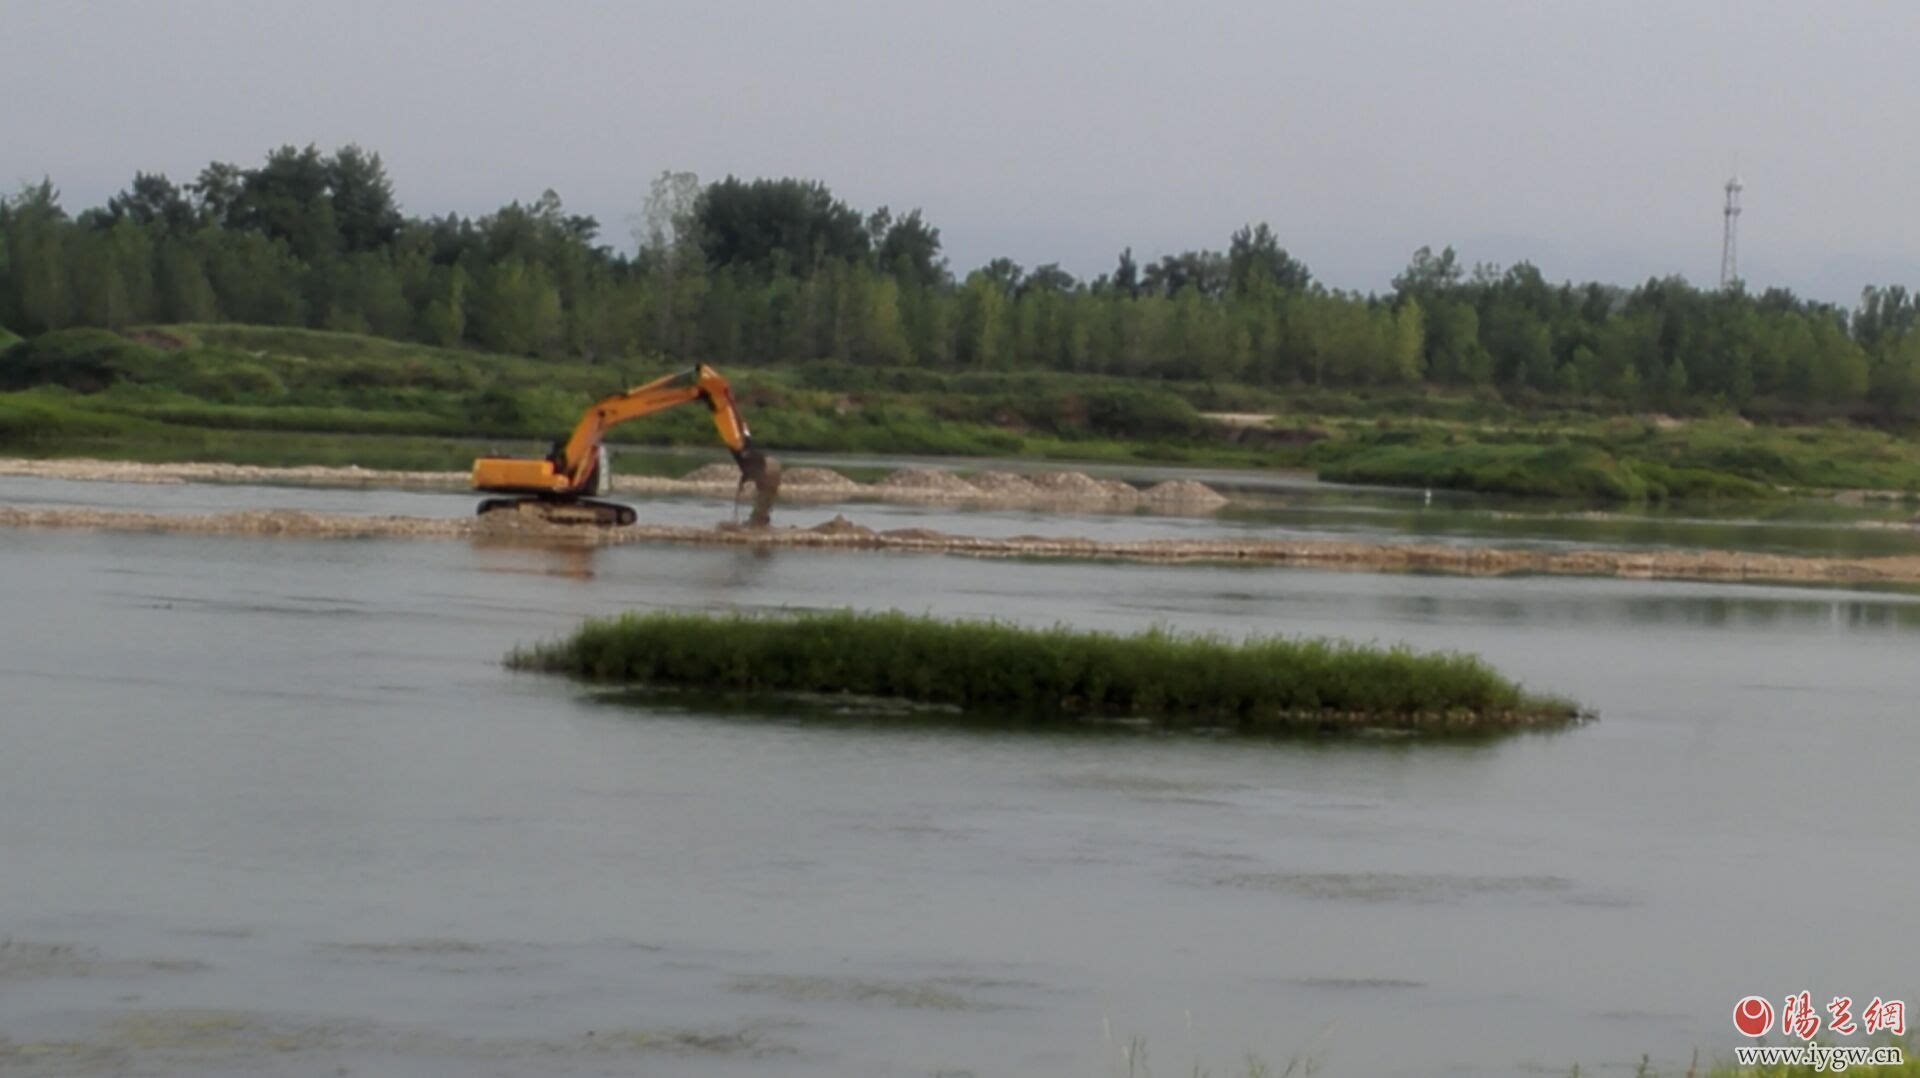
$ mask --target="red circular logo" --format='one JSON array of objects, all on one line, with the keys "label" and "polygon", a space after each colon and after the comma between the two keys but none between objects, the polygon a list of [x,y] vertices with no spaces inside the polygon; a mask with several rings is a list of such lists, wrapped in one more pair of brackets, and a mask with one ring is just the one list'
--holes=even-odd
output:
[{"label": "red circular logo", "polygon": [[1774,1016],[1774,1009],[1768,1000],[1757,996],[1748,996],[1738,1002],[1733,1011],[1733,1022],[1739,1032],[1748,1037],[1761,1037],[1772,1027]]}]

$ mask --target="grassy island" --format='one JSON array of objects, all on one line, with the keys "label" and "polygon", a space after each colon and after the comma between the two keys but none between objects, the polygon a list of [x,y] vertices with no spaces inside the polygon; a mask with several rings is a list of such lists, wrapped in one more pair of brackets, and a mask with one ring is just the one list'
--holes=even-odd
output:
[{"label": "grassy island", "polygon": [[1224,728],[1253,732],[1379,729],[1461,732],[1556,725],[1578,719],[1579,709],[1567,700],[1531,695],[1474,656],[1369,646],[1334,640],[1255,637],[1244,642],[1152,629],[1129,637],[1062,627],[1031,629],[998,622],[946,621],[897,613],[806,613],[766,616],[657,612],[591,620],[564,640],[516,650],[506,660],[513,668],[558,673],[599,682],[690,687],[730,693],[844,693],[1045,719],[1066,718],[1144,720],[1171,727]]}]

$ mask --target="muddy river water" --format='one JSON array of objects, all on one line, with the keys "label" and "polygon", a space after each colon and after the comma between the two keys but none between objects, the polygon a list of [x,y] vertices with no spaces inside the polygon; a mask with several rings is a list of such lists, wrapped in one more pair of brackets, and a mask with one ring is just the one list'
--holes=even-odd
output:
[{"label": "muddy river water", "polygon": [[[1097,1075],[1210,1071],[1312,1058],[1330,1075],[1561,1073],[1731,1055],[1731,1006],[1746,994],[1917,998],[1912,912],[1920,881],[1913,774],[1920,757],[1920,601],[1902,594],[1574,578],[1482,579],[1248,568],[1020,562],[862,552],[635,547],[558,551],[454,541],[343,541],[21,530],[0,533],[0,1072],[31,1074],[271,1074]],[[640,702],[500,667],[508,647],[568,630],[581,616],[660,606],[710,609],[856,606],[1100,627],[1318,633],[1475,651],[1532,686],[1577,696],[1602,718],[1566,732],[1477,742],[1251,741],[1125,732],[1034,732],[856,714],[810,719],[708,708],[698,698]],[[269,498],[334,511],[458,512],[468,499],[429,494],[157,488],[12,480],[0,500],[213,510]],[[648,514],[725,515],[723,503],[682,499]],[[934,512],[889,505],[856,513],[922,519]]]}]

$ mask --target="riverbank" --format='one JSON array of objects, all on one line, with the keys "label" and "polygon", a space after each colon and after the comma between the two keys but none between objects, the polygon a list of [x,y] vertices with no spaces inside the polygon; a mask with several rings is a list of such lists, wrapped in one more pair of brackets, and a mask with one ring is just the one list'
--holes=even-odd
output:
[{"label": "riverbank", "polygon": [[1536,574],[1691,580],[1889,585],[1920,584],[1920,555],[1856,558],[1779,555],[1723,550],[1526,549],[1484,546],[1252,538],[1107,540],[1070,536],[972,536],[922,528],[875,530],[840,515],[813,527],[752,529],[726,524],[705,527],[640,524],[617,529],[566,528],[489,518],[442,518],[321,513],[279,509],[210,514],[173,514],[94,508],[0,506],[0,528],[68,529],[342,539],[459,539],[486,543],[587,547],[658,543],[804,549],[842,549],[951,554],[1006,558],[1252,564],[1350,571],[1428,572],[1478,576]]},{"label": "riverbank", "polygon": [[[1519,401],[1432,387],[1352,391],[1043,371],[942,371],[818,362],[725,369],[763,444],[786,451],[1306,469],[1329,481],[1547,498],[1598,505],[1766,503],[1797,494],[1869,491],[1886,498],[1920,498],[1920,445],[1904,431],[1841,421],[1817,409],[1759,407],[1752,418],[1704,408],[1685,416],[1626,410],[1580,395]],[[588,403],[643,372],[447,349],[357,335],[238,324],[60,330],[14,346],[0,388],[0,452],[291,466],[325,464],[410,469],[459,469],[478,451],[534,453],[574,423]],[[666,412],[607,433],[623,447],[713,446],[712,425],[694,408]]]}]

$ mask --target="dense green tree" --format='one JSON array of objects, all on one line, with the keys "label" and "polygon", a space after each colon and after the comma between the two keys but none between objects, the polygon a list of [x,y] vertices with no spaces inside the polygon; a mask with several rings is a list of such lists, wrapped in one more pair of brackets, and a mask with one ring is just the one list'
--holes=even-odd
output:
[{"label": "dense green tree", "polygon": [[1397,295],[1426,299],[1451,293],[1461,285],[1465,271],[1459,264],[1453,248],[1447,246],[1439,256],[1433,255],[1430,248],[1423,246],[1415,252],[1406,270],[1391,282]]},{"label": "dense green tree", "polygon": [[329,189],[331,177],[329,163],[311,143],[303,151],[287,145],[272,152],[263,167],[245,172],[241,177],[239,199],[229,212],[230,224],[242,230],[259,230],[271,238],[286,242],[296,257],[309,262],[333,253],[339,246],[337,219]]},{"label": "dense green tree", "polygon": [[130,187],[109,200],[106,210],[115,222],[127,218],[143,228],[153,228],[171,235],[183,235],[196,229],[201,222],[200,213],[189,197],[190,192],[174,185],[162,174],[137,172]]},{"label": "dense green tree", "polygon": [[6,287],[0,291],[5,300],[6,325],[23,333],[36,333],[71,325],[73,312],[65,254],[70,227],[67,215],[60,205],[58,194],[48,179],[24,186],[15,196],[0,203],[0,230],[4,231],[8,256]]},{"label": "dense green tree", "polygon": [[1036,268],[1021,281],[1016,293],[1022,296],[1032,293],[1065,293],[1075,291],[1079,286],[1077,279],[1071,274],[1061,268],[1058,263],[1046,263]]},{"label": "dense green tree", "polygon": [[1911,331],[1920,312],[1920,306],[1904,287],[1897,285],[1883,288],[1869,286],[1863,290],[1859,309],[1852,320],[1853,337],[1863,348],[1872,351],[1889,341],[1897,339]]},{"label": "dense green tree", "polygon": [[219,299],[222,316],[233,321],[261,324],[304,324],[306,311],[302,282],[309,269],[295,258],[284,242],[272,240],[257,231],[223,230],[215,233],[203,249],[207,276]]},{"label": "dense green tree", "polygon": [[149,231],[127,218],[104,228],[80,228],[68,232],[63,257],[69,274],[68,293],[72,298],[74,320],[81,324],[117,328],[152,320],[157,312],[154,305],[152,237]]},{"label": "dense green tree", "polygon": [[1891,412],[1910,415],[1920,412],[1920,334],[1909,331],[1887,344],[1878,360],[1870,371],[1868,392],[1874,403]]},{"label": "dense green tree", "polygon": [[1228,262],[1225,256],[1216,251],[1190,251],[1177,255],[1168,255],[1147,267],[1141,278],[1141,288],[1170,298],[1191,287],[1204,298],[1216,299],[1226,295],[1229,282]]},{"label": "dense green tree", "polygon": [[429,292],[419,313],[415,336],[430,343],[445,346],[458,346],[466,337],[466,274],[463,267],[457,264],[449,267],[435,267],[431,272]]},{"label": "dense green tree", "polygon": [[1141,282],[1138,265],[1133,256],[1131,246],[1122,250],[1117,260],[1116,268],[1111,279],[1111,288],[1130,299],[1140,296]]},{"label": "dense green tree", "polygon": [[545,266],[512,256],[505,261],[486,267],[476,278],[474,298],[467,313],[468,333],[477,344],[498,351],[531,354],[550,354],[560,346],[564,326],[559,292]]},{"label": "dense green tree", "polygon": [[903,217],[889,221],[875,248],[875,265],[880,272],[892,275],[904,284],[926,288],[945,285],[950,279],[946,261],[941,255],[940,230],[924,222],[921,210],[916,208]]},{"label": "dense green tree", "polygon": [[1292,257],[1283,249],[1267,223],[1262,222],[1256,226],[1245,226],[1232,235],[1227,256],[1227,287],[1236,295],[1244,295],[1255,288],[1258,281],[1269,280],[1283,291],[1298,291],[1307,289],[1312,283],[1311,274],[1305,265]]},{"label": "dense green tree", "polygon": [[201,217],[219,228],[243,228],[241,204],[245,191],[245,172],[237,166],[229,163],[213,162],[200,172],[195,182],[186,187],[197,198]]},{"label": "dense green tree", "polygon": [[963,367],[992,368],[1001,366],[1008,358],[1005,354],[1007,290],[1003,283],[983,270],[970,275],[962,288],[957,319],[954,361]]},{"label": "dense green tree", "polygon": [[1025,271],[1021,265],[1006,257],[996,257],[975,272],[994,286],[1005,296],[1010,298],[1017,297],[1025,280]]},{"label": "dense green tree", "polygon": [[341,248],[348,252],[374,251],[390,245],[401,228],[402,218],[380,156],[350,144],[336,151],[325,163],[327,186]]},{"label": "dense green tree", "polygon": [[677,251],[689,247],[698,250],[697,221],[696,216],[701,190],[697,175],[691,172],[663,170],[650,184],[636,238],[643,259],[653,266],[658,266]]},{"label": "dense green tree", "polygon": [[825,184],[794,179],[742,181],[731,176],[704,189],[694,211],[701,246],[710,264],[746,266],[771,273],[778,255],[783,255],[789,265],[808,273],[828,263],[866,257],[870,241],[861,215],[833,197]]},{"label": "dense green tree", "polygon": [[155,256],[154,282],[158,319],[172,323],[216,322],[222,317],[218,297],[206,270],[206,256],[200,236],[184,237],[167,236],[160,241]]}]

